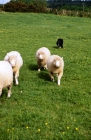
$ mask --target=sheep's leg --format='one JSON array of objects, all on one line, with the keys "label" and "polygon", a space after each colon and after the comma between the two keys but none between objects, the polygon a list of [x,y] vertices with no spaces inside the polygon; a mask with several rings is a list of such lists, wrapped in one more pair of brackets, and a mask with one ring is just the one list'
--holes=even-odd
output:
[{"label": "sheep's leg", "polygon": [[15,77],[15,81],[16,85],[20,84],[18,82],[18,78],[16,74]]},{"label": "sheep's leg", "polygon": [[0,92],[0,97],[2,93],[3,92]]},{"label": "sheep's leg", "polygon": [[41,65],[38,63],[38,72],[40,72]]},{"label": "sheep's leg", "polygon": [[40,67],[38,65],[38,72],[40,72]]},{"label": "sheep's leg", "polygon": [[49,74],[51,78],[52,81],[54,81],[53,73],[51,72],[49,72]]},{"label": "sheep's leg", "polygon": [[2,93],[2,88],[0,88],[0,97]]},{"label": "sheep's leg", "polygon": [[15,74],[15,82],[17,86],[19,84],[18,80],[19,74],[19,69]]},{"label": "sheep's leg", "polygon": [[11,89],[12,85],[9,85],[8,88],[8,96],[6,97],[10,97],[12,93],[11,94]]},{"label": "sheep's leg", "polygon": [[61,78],[63,74],[62,72],[57,75],[58,79],[58,85],[60,85]]},{"label": "sheep's leg", "polygon": [[44,67],[45,70],[48,69],[47,66],[47,64],[45,64]]}]

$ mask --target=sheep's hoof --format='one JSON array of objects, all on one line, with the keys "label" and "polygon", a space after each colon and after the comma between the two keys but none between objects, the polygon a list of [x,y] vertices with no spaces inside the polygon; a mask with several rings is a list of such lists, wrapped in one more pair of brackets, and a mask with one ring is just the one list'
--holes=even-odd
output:
[{"label": "sheep's hoof", "polygon": [[58,86],[60,86],[60,82],[59,81]]},{"label": "sheep's hoof", "polygon": [[40,72],[40,69],[38,69],[38,72]]},{"label": "sheep's hoof", "polygon": [[18,81],[14,84],[19,85]]},{"label": "sheep's hoof", "polygon": [[10,96],[6,96],[9,98],[10,98]]},{"label": "sheep's hoof", "polygon": [[19,83],[16,83],[16,85],[19,85]]},{"label": "sheep's hoof", "polygon": [[10,98],[11,94],[9,92],[7,97]]},{"label": "sheep's hoof", "polygon": [[54,78],[50,78],[52,79],[50,80],[54,82],[55,81]]},{"label": "sheep's hoof", "polygon": [[47,70],[49,68],[45,67],[44,66],[44,70]]}]

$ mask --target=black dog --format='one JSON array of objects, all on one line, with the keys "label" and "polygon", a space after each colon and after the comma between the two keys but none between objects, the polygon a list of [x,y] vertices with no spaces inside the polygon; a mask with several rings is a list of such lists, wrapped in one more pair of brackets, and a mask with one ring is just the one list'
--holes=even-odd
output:
[{"label": "black dog", "polygon": [[56,43],[59,48],[63,48],[63,39],[59,38]]}]

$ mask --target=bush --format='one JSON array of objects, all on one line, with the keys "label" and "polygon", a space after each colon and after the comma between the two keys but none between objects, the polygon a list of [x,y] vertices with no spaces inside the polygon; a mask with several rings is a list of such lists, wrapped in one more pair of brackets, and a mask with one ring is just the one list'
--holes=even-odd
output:
[{"label": "bush", "polygon": [[26,4],[22,2],[10,2],[4,5],[4,11],[9,12],[17,12],[15,11],[20,12],[27,12],[27,4]]},{"label": "bush", "polygon": [[28,10],[29,8],[29,12],[33,12],[42,13],[46,12],[46,8],[40,5],[36,4],[30,4]]},{"label": "bush", "polygon": [[41,12],[44,13],[42,12],[46,12],[46,7],[42,5],[36,4],[38,3],[32,4],[27,4],[23,2],[19,1],[21,2],[10,2],[4,5],[4,11],[9,12],[39,12],[37,13]]}]

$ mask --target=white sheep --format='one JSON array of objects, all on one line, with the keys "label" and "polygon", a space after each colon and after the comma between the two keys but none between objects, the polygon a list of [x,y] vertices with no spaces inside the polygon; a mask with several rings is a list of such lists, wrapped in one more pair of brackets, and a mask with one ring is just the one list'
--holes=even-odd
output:
[{"label": "white sheep", "polygon": [[53,73],[54,74],[56,74],[58,78],[58,85],[60,85],[60,82],[61,78],[63,75],[64,63],[63,58],[59,57],[61,56],[55,55],[51,55],[48,60],[47,63],[47,65],[49,73],[50,76],[52,81],[54,81]]},{"label": "white sheep", "polygon": [[11,65],[13,70],[15,81],[16,85],[20,84],[18,83],[19,71],[21,67],[23,64],[23,60],[19,52],[15,51],[10,51],[12,52],[7,53],[4,59],[4,60],[8,61]]},{"label": "white sheep", "polygon": [[11,90],[13,82],[13,73],[12,68],[9,62],[5,61],[0,61],[0,97],[2,93],[2,89],[7,88],[8,90],[8,97],[12,96],[11,95]]},{"label": "white sheep", "polygon": [[36,53],[36,58],[38,66],[38,71],[40,71],[41,67],[44,67],[44,69],[47,69],[47,64],[46,64],[48,59],[51,54],[49,49],[45,47],[42,47],[38,49]]}]

